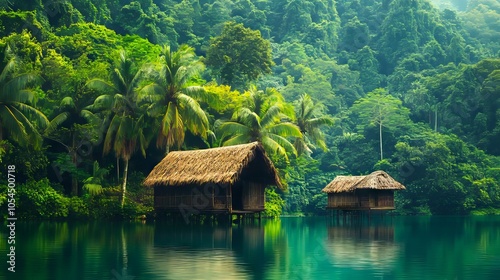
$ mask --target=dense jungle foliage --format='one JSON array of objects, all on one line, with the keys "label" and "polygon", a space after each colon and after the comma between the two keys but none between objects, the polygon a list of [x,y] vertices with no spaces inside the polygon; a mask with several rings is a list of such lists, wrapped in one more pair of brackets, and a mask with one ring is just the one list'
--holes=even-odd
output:
[{"label": "dense jungle foliage", "polygon": [[320,190],[337,175],[361,175],[383,168],[408,188],[395,196],[399,213],[465,214],[500,213],[500,3],[496,0],[158,0],[1,0],[0,8],[0,203],[7,214],[7,167],[16,165],[17,216],[29,218],[111,218],[150,215],[152,211],[152,191],[141,186],[142,180],[168,151],[195,149],[261,141],[277,167],[286,186],[286,191],[271,189],[267,191],[267,214],[322,214],[327,198]]}]

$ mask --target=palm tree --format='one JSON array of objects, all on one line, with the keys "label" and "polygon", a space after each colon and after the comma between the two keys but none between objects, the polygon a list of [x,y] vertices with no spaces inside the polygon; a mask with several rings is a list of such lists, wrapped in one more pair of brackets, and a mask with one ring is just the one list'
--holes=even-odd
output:
[{"label": "palm tree", "polygon": [[125,164],[123,174],[121,207],[125,202],[129,160],[138,148],[145,158],[148,141],[146,134],[146,124],[147,124],[145,112],[137,104],[137,92],[138,86],[144,76],[144,72],[137,69],[131,59],[129,59],[124,51],[122,51],[117,65],[113,70],[111,82],[106,81],[99,79],[93,79],[87,83],[88,86],[97,90],[109,92],[96,98],[95,102],[90,108],[97,111],[105,111],[110,113],[111,120],[106,132],[104,141],[103,154],[108,154],[112,149],[117,159],[121,158]]},{"label": "palm tree", "polygon": [[286,106],[280,94],[274,89],[268,89],[265,91],[257,90],[253,86],[247,94],[248,95],[247,106],[240,109],[234,114],[232,120],[224,123],[220,125],[219,129],[222,133],[222,145],[226,146],[257,141],[261,142],[265,150],[270,154],[278,154],[288,159],[288,154],[297,154],[296,150],[293,145],[286,137],[302,137],[299,127],[292,123],[283,120],[290,117],[282,113],[287,111]]},{"label": "palm tree", "polygon": [[[184,142],[186,128],[195,135],[199,135],[205,138],[209,129],[209,123],[206,114],[200,106],[198,101],[203,101],[208,103],[213,102],[211,95],[206,92],[202,86],[197,85],[193,85],[193,78],[204,69],[204,65],[198,60],[194,59],[194,49],[185,45],[181,45],[177,51],[172,51],[169,46],[164,46],[162,51],[161,62],[159,66],[159,70],[154,73],[156,77],[154,82],[142,88],[142,95],[141,100],[148,103],[148,114],[153,117],[161,117],[160,126],[156,144],[160,148],[165,148],[168,154],[170,147],[176,146],[178,150]],[[151,66],[150,70],[155,70]]]},{"label": "palm tree", "polygon": [[103,192],[102,182],[104,181],[104,177],[108,172],[108,170],[100,167],[97,161],[94,161],[93,167],[93,171],[92,176],[84,180],[84,182],[83,189],[87,191],[89,194],[93,195],[97,195]]},{"label": "palm tree", "polygon": [[[76,93],[74,97],[68,96],[63,98],[60,103],[58,108],[60,113],[51,120],[44,132],[44,137],[60,144],[66,149],[75,168],[73,169],[75,172],[80,161],[79,156],[79,151],[87,144],[92,144],[92,136],[99,121],[98,117],[86,108],[87,102],[82,96]],[[74,172],[70,172],[72,182],[71,195],[78,196],[78,180]]]},{"label": "palm tree", "polygon": [[12,55],[10,50],[7,46],[6,54],[11,57],[0,73],[0,141],[4,138],[4,131],[9,138],[23,146],[31,144],[36,148],[40,148],[42,138],[37,129],[37,124],[39,128],[45,127],[49,122],[45,115],[40,111],[32,106],[35,94],[28,86],[39,80],[39,76],[32,73],[17,74],[18,61],[16,57]]},{"label": "palm tree", "polygon": [[294,145],[299,155],[303,153],[309,154],[312,153],[312,149],[318,147],[325,151],[327,150],[324,134],[320,129],[320,127],[326,125],[330,126],[334,124],[334,119],[329,116],[319,116],[321,107],[320,104],[315,104],[308,94],[303,94],[296,103],[295,112],[297,118],[295,122],[300,129],[303,136],[304,137],[295,139]]}]

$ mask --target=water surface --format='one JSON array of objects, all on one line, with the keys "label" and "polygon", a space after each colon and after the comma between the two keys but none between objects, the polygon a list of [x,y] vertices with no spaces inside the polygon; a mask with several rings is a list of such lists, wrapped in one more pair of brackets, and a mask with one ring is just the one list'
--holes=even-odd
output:
[{"label": "water surface", "polygon": [[[0,279],[114,279],[118,280],[161,279],[477,279],[499,279],[500,271],[500,217],[375,217],[369,220],[349,220],[321,217],[317,218],[287,218],[237,225],[203,225],[161,222],[18,222],[16,230],[16,273],[8,273],[6,261],[0,273]],[[0,248],[2,252],[2,260],[6,260],[7,232],[4,225],[1,232]]]}]

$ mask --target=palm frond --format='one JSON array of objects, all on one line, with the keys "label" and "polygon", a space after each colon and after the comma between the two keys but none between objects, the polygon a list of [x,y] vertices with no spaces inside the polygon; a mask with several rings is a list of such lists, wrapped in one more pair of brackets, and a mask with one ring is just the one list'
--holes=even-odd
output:
[{"label": "palm frond", "polygon": [[135,121],[133,135],[138,139],[139,149],[144,158],[145,156],[146,158],[146,149],[149,144],[149,139],[150,138],[146,137],[144,128],[145,126],[145,117],[146,116],[142,115]]},{"label": "palm frond", "polygon": [[295,138],[295,140],[293,144],[297,153],[298,156],[305,154],[307,156],[309,156],[312,152],[312,151],[309,147],[305,141],[305,138]]},{"label": "palm frond", "polygon": [[[19,91],[25,89],[30,86],[30,85],[41,81],[41,77],[34,73],[24,73],[13,77],[9,80],[3,84],[2,90],[3,94],[11,95],[13,94],[17,95]],[[13,97],[13,100],[18,100],[22,102],[27,102],[31,103],[33,100],[26,100],[18,99],[22,97]],[[28,97],[33,97],[33,95]]]},{"label": "palm frond", "polygon": [[275,105],[273,105],[266,111],[260,122],[262,127],[265,127],[274,123],[280,120],[279,115],[281,109],[279,106]]},{"label": "palm frond", "polygon": [[335,121],[335,119],[329,116],[320,116],[322,117],[313,118],[306,121],[307,126],[317,128],[324,125],[329,126],[330,126],[334,125]]},{"label": "palm frond", "polygon": [[120,116],[120,120],[118,128],[115,135],[114,140],[113,146],[116,156],[120,157],[124,160],[130,160],[135,148],[136,139],[137,135],[133,135],[134,129],[134,122],[132,118],[128,116]]},{"label": "palm frond", "polygon": [[178,70],[176,74],[175,79],[179,85],[183,85],[188,83],[190,79],[197,75],[205,69],[204,64],[198,61],[195,61],[185,65]]},{"label": "palm frond", "polygon": [[186,127],[195,135],[201,135],[205,138],[208,128],[209,124],[206,114],[200,106],[198,102],[192,98],[184,94],[179,94],[177,97],[179,101],[180,106],[181,114],[185,120]]},{"label": "palm frond", "polygon": [[2,121],[1,123],[4,128],[8,131],[13,140],[22,144],[27,142],[28,136],[25,127],[22,122],[18,120],[11,106],[3,105],[0,104],[0,116]]},{"label": "palm frond", "polygon": [[284,122],[284,123],[275,124],[275,125],[269,127],[268,130],[270,133],[283,136],[284,137],[302,137],[302,132],[301,134],[300,130],[297,125],[288,122]]},{"label": "palm frond", "polygon": [[45,135],[49,135],[53,133],[57,128],[69,118],[70,114],[67,112],[63,112],[59,114],[50,121],[47,127],[44,132]]},{"label": "palm frond", "polygon": [[86,87],[102,92],[106,92],[112,94],[113,94],[120,91],[115,87],[115,86],[108,82],[102,79],[96,78],[90,80],[86,83]]},{"label": "palm frond", "polygon": [[270,154],[278,154],[284,157],[288,162],[288,156],[287,156],[285,148],[273,139],[269,137],[263,137],[261,140],[262,143],[265,150]]},{"label": "palm frond", "polygon": [[210,105],[216,101],[217,101],[213,94],[207,92],[204,87],[200,86],[190,86],[183,89],[182,92],[187,95],[195,99],[195,100],[205,102]]},{"label": "palm frond", "polygon": [[85,109],[82,109],[80,112],[80,116],[81,116],[90,123],[95,125],[99,123],[100,119],[97,115],[90,111]]},{"label": "palm frond", "polygon": [[1,90],[2,100],[3,103],[14,103],[16,102],[30,104],[30,105],[34,103],[35,99],[35,95],[33,91],[33,90],[26,88],[8,88],[4,86]]},{"label": "palm frond", "polygon": [[17,61],[15,58],[11,58],[7,63],[0,74],[0,83],[4,83],[4,81],[6,81],[9,75],[14,72],[17,65]]},{"label": "palm frond", "polygon": [[103,146],[103,154],[106,155],[111,150],[113,141],[120,122],[120,120],[119,116],[115,115],[114,115],[108,128],[106,132],[106,133]]},{"label": "palm frond", "polygon": [[102,193],[103,191],[102,185],[98,184],[91,183],[91,182],[93,179],[93,177],[91,177],[83,181],[84,183],[83,187],[82,188],[91,195],[98,195]]},{"label": "palm frond", "polygon": [[[25,116],[23,115],[25,114],[29,115],[31,119],[41,127],[39,128],[45,128],[49,123],[49,122],[46,116],[39,110],[29,105],[22,103],[18,102],[20,103],[12,103],[13,107],[18,108],[22,113],[24,118],[27,120]],[[30,123],[33,121],[27,121]]]},{"label": "palm frond", "polygon": [[93,168],[93,177],[98,179],[101,180],[105,177],[104,176],[108,174],[109,172],[107,169],[103,168],[100,167],[98,161],[94,161]]},{"label": "palm frond", "polygon": [[251,142],[251,140],[248,134],[238,134],[240,135],[236,135],[227,140],[225,140],[222,144],[222,146],[230,146],[234,145],[243,144]]},{"label": "palm frond", "polygon": [[[115,68],[113,72],[114,87],[116,87],[117,91],[115,92],[120,92],[124,94],[127,94],[129,91],[129,84],[125,77],[123,76],[121,71],[117,68]],[[127,74],[129,73],[125,73],[123,74]]]},{"label": "palm frond", "polygon": [[111,110],[113,107],[114,103],[114,99],[113,95],[100,95],[95,99],[93,104],[89,106],[87,106],[90,110],[95,111]]},{"label": "palm frond", "polygon": [[59,105],[62,108],[68,107],[69,108],[76,108],[75,103],[73,98],[68,96],[69,97],[64,97],[61,101]]},{"label": "palm frond", "polygon": [[28,105],[22,104],[16,104],[20,108],[12,107],[12,111],[16,117],[16,119],[20,121],[23,125],[27,136],[28,143],[33,145],[37,148],[40,148],[42,138],[40,134],[31,121],[27,118],[25,114],[26,109],[25,107],[24,112],[19,109],[24,106],[32,110],[41,114],[41,116],[37,115],[29,115],[32,117],[38,117],[35,121],[42,122],[43,128],[48,124],[48,120],[46,118],[41,112],[34,108]]},{"label": "palm frond", "polygon": [[273,134],[268,134],[266,136],[272,139],[282,147],[283,147],[286,152],[293,154],[296,156],[297,156],[297,152],[295,148],[292,143],[289,142],[286,138],[279,135]]},{"label": "palm frond", "polygon": [[140,103],[151,103],[160,101],[162,99],[162,95],[165,91],[165,89],[159,84],[155,82],[151,82],[138,89],[138,94],[137,101]]},{"label": "palm frond", "polygon": [[219,126],[219,131],[223,133],[222,134],[223,136],[230,135],[251,135],[251,128],[237,122],[233,122],[229,121],[224,123]]},{"label": "palm frond", "polygon": [[260,118],[257,113],[247,108],[244,107],[234,113],[233,118],[234,119],[253,129],[257,129],[260,130],[261,126],[260,122]]},{"label": "palm frond", "polygon": [[172,101],[168,105],[167,110],[163,118],[162,123],[160,134],[159,138],[157,142],[157,147],[162,141],[164,138],[166,143],[169,147],[177,144],[178,148],[179,148],[181,144],[184,140],[185,135],[184,128],[184,124],[182,119],[179,113],[178,108]]}]

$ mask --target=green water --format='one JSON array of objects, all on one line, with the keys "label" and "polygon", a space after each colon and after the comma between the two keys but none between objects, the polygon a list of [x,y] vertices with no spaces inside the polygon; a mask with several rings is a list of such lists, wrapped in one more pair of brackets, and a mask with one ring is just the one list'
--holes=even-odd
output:
[{"label": "green water", "polygon": [[500,217],[389,217],[360,221],[339,221],[323,218],[283,218],[279,220],[264,220],[260,223],[225,226],[162,223],[158,222],[134,223],[102,222],[18,222],[16,229],[16,273],[8,272],[6,263],[7,237],[6,227],[2,226],[0,247],[2,255],[1,279],[114,279],[118,280],[159,279],[494,279],[500,279]]}]

